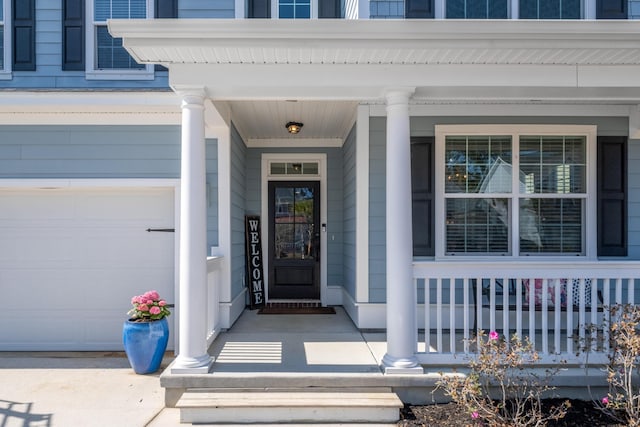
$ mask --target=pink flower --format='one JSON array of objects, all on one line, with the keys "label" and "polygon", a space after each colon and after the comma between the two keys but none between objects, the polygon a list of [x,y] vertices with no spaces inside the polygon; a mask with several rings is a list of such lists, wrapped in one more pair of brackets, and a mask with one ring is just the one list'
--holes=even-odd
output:
[{"label": "pink flower", "polygon": [[149,311],[149,307],[145,304],[141,304],[136,308],[140,311],[144,311],[143,312]]},{"label": "pink flower", "polygon": [[498,340],[499,338],[499,334],[495,331],[491,331],[489,334],[489,339],[492,340]]},{"label": "pink flower", "polygon": [[471,415],[472,418],[474,419],[478,419],[479,417],[479,413],[476,411],[474,411]]},{"label": "pink flower", "polygon": [[608,397],[603,397],[602,400],[602,404],[606,405],[605,406],[609,404],[609,400]]},{"label": "pink flower", "polygon": [[166,305],[166,301],[164,300],[160,300],[158,303],[158,304],[160,307],[164,307]]},{"label": "pink flower", "polygon": [[160,313],[161,311],[160,307],[154,306],[150,308],[149,311],[152,315],[156,315]]},{"label": "pink flower", "polygon": [[151,299],[149,299],[144,302],[148,305],[153,305],[154,303],[155,302]]}]

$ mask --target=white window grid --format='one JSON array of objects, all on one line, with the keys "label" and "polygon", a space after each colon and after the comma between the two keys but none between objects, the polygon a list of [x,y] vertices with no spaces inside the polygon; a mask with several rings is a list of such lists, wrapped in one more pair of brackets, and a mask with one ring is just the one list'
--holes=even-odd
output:
[{"label": "white window grid", "polygon": [[[483,258],[496,259],[514,258],[519,259],[527,258],[539,260],[544,258],[557,259],[557,254],[542,255],[520,254],[519,203],[523,198],[583,199],[583,228],[582,237],[583,253],[579,255],[572,254],[573,258],[596,259],[597,239],[596,214],[597,207],[596,180],[596,149],[597,127],[589,125],[436,125],[435,130],[436,135],[435,162],[436,205],[435,220],[436,259],[465,258],[479,259]],[[542,193],[528,194],[513,190],[519,188],[519,174],[512,174],[512,192],[508,193],[445,193],[445,141],[448,136],[475,136],[500,135],[511,136],[514,170],[520,170],[519,145],[520,137],[531,136],[580,136],[586,139],[586,187],[584,193]],[[446,199],[474,199],[499,198],[508,199],[510,203],[509,252],[498,254],[468,255],[457,253],[453,255],[446,254]]]}]

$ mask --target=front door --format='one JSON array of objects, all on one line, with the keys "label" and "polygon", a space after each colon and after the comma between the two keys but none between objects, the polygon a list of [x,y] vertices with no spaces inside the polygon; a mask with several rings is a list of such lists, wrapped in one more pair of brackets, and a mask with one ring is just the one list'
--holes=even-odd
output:
[{"label": "front door", "polygon": [[320,183],[316,181],[270,181],[268,186],[269,200],[269,264],[268,293],[269,299],[320,299],[320,259],[320,226],[319,222],[320,204]]}]

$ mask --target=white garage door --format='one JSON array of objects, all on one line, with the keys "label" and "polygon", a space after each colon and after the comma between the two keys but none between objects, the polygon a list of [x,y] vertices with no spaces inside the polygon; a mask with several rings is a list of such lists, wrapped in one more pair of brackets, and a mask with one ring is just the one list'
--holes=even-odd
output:
[{"label": "white garage door", "polygon": [[[147,228],[174,228],[174,190],[170,188],[57,188],[53,189],[0,189],[0,350],[122,350],[122,324],[130,307],[131,297],[154,288],[170,303],[174,303],[174,232],[147,232]],[[175,321],[171,315],[170,325]]]}]

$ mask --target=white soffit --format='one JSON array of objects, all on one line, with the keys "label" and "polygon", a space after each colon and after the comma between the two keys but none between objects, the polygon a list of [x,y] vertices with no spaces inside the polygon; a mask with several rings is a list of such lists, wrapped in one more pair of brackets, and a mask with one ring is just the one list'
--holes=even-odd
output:
[{"label": "white soffit", "polygon": [[380,20],[222,20],[178,19],[174,20],[114,20],[109,22],[109,29],[114,36],[124,38],[124,45],[139,62],[173,64],[420,64],[571,65],[640,65],[640,21],[530,21]]}]

